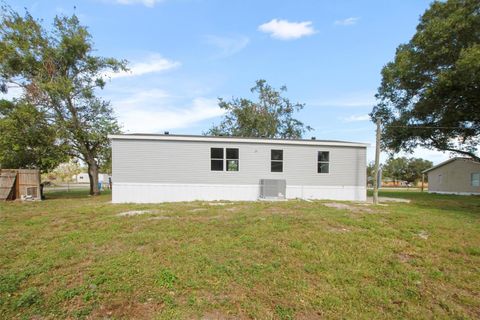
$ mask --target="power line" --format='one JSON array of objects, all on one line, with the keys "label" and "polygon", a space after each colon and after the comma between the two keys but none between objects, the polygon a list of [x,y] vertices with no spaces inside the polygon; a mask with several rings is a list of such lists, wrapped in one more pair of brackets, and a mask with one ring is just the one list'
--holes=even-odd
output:
[{"label": "power line", "polygon": [[473,129],[475,128],[461,127],[447,127],[441,126],[443,127],[435,126],[401,126],[385,125],[385,127],[396,128],[400,128],[419,129]]}]

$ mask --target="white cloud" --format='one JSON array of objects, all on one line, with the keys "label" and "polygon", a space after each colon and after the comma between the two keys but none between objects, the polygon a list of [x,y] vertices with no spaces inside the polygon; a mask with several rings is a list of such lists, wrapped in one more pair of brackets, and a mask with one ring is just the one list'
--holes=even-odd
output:
[{"label": "white cloud", "polygon": [[316,30],[314,29],[311,21],[297,22],[291,22],[284,20],[272,19],[272,20],[259,26],[258,29],[262,32],[270,34],[274,38],[282,40],[291,40],[296,39],[316,33]]},{"label": "white cloud", "polygon": [[117,78],[130,77],[139,76],[150,73],[155,73],[164,71],[178,67],[180,63],[176,61],[172,61],[165,58],[158,54],[152,54],[146,58],[145,61],[139,62],[135,62],[128,65],[129,71],[124,71],[116,73],[112,72],[107,72],[106,76],[112,79]]},{"label": "white cloud", "polygon": [[175,97],[171,97],[167,92],[157,89],[143,90],[137,93],[131,94],[127,98],[121,99],[112,98],[112,104],[121,124],[126,132],[135,133],[154,133],[191,126],[195,123],[222,115],[225,112],[219,108],[217,99],[199,97],[191,99],[188,103],[180,103],[173,101]]},{"label": "white cloud", "polygon": [[230,56],[240,51],[246,47],[250,41],[249,37],[243,36],[239,36],[227,37],[212,35],[206,35],[205,38],[207,43],[216,47],[220,52],[214,57],[221,58]]},{"label": "white cloud", "polygon": [[344,26],[349,26],[354,25],[358,22],[360,18],[358,17],[351,17],[344,19],[340,20],[336,20],[334,23],[335,25]]},{"label": "white cloud", "polygon": [[154,7],[156,3],[162,2],[164,0],[113,0],[115,3],[125,5],[130,5],[141,4],[147,7]]},{"label": "white cloud", "polygon": [[343,119],[346,122],[353,122],[368,121],[370,120],[370,116],[367,114],[363,115],[352,115]]}]

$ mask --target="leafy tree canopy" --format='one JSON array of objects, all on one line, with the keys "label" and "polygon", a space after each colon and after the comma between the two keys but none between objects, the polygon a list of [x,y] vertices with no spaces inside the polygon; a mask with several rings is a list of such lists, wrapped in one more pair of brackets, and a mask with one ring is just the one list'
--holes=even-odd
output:
[{"label": "leafy tree canopy", "polygon": [[224,118],[220,124],[212,128],[204,134],[213,135],[221,135],[247,137],[288,138],[301,138],[304,133],[312,129],[293,117],[294,113],[303,109],[304,104],[298,103],[293,103],[287,98],[281,95],[288,90],[284,85],[278,90],[274,89],[264,80],[257,80],[255,85],[251,90],[252,93],[258,94],[258,101],[253,101],[243,98],[233,98],[230,102],[219,98],[219,106],[226,111]]},{"label": "leafy tree canopy", "polygon": [[101,157],[106,154],[105,149],[109,148],[108,133],[119,133],[119,127],[108,102],[96,97],[96,91],[104,87],[107,72],[126,70],[126,62],[110,58],[95,56],[92,39],[86,27],[82,26],[76,16],[56,16],[52,28],[46,28],[40,21],[35,19],[27,12],[22,16],[5,6],[2,9],[0,28],[0,82],[5,90],[9,85],[15,85],[23,90],[23,99],[45,113],[48,119],[68,144],[71,153],[85,162],[88,166],[91,184],[90,194],[98,194],[98,168],[102,161]]},{"label": "leafy tree canopy", "polygon": [[373,120],[381,118],[383,126],[382,148],[396,152],[402,150],[411,151],[418,146],[463,154],[480,160],[477,154],[480,137],[480,0],[448,0],[434,2],[421,18],[415,34],[409,42],[398,47],[396,52],[395,59],[383,68],[381,85],[376,96],[379,102],[374,108],[371,114]]},{"label": "leafy tree canopy", "polygon": [[36,168],[44,172],[48,171],[56,167],[60,163],[67,160],[67,154],[68,148],[58,136],[56,130],[48,122],[45,113],[37,109],[30,104],[24,103],[20,101],[15,103],[5,100],[0,100],[0,165],[4,168]]}]

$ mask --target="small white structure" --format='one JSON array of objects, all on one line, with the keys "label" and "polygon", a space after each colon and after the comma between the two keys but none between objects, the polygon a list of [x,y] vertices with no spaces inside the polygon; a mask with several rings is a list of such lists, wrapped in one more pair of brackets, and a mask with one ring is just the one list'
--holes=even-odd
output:
[{"label": "small white structure", "polygon": [[[77,183],[90,183],[90,181],[88,173],[80,173],[76,175],[75,175],[72,177],[74,182]],[[108,183],[109,180],[108,180],[110,176],[108,174],[100,173],[98,178],[100,183]]]},{"label": "small white structure", "polygon": [[221,137],[176,135],[127,134],[108,136],[112,141],[113,190],[112,203],[146,203],[203,200],[235,200],[284,199],[300,198],[305,199],[329,199],[366,201],[366,150],[368,144],[338,141]]},{"label": "small white structure", "polygon": [[459,157],[455,157],[437,165],[422,172],[428,174],[428,191],[432,193],[459,194],[469,195],[472,194],[480,194],[480,163],[470,158]]}]

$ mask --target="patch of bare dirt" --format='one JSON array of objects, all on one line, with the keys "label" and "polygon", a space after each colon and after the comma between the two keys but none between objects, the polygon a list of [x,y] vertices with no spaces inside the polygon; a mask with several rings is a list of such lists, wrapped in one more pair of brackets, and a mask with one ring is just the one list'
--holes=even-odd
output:
[{"label": "patch of bare dirt", "polygon": [[151,301],[142,303],[136,302],[127,301],[122,303],[114,303],[106,305],[102,305],[91,313],[88,318],[91,319],[153,319],[160,311],[163,307],[163,304]]},{"label": "patch of bare dirt", "polygon": [[425,231],[423,230],[419,232],[418,235],[421,239],[427,240],[429,236],[429,234]]},{"label": "patch of bare dirt", "polygon": [[226,314],[221,312],[222,311],[215,310],[213,311],[207,312],[207,313],[203,315],[200,319],[203,320],[228,320],[241,319],[245,319],[247,318],[235,316]]},{"label": "patch of bare dirt", "polygon": [[173,219],[178,220],[197,221],[204,221],[220,219],[227,218],[226,216],[220,215],[216,215],[214,216],[156,216],[149,219],[150,220],[171,220]]},{"label": "patch of bare dirt", "polygon": [[156,214],[170,212],[167,210],[159,209],[156,210],[134,210],[122,212],[117,214],[117,216],[122,217],[127,217],[141,215]]},{"label": "patch of bare dirt", "polygon": [[374,212],[372,209],[368,208],[363,206],[363,207],[356,206],[344,203],[341,203],[333,202],[331,203],[323,203],[323,205],[328,207],[342,210],[346,210],[354,212],[361,212],[370,213]]},{"label": "patch of bare dirt", "polygon": [[[409,203],[412,201],[409,199],[398,198],[386,197],[379,197],[379,201],[380,203],[385,202],[392,202],[405,203]],[[368,197],[367,200],[367,202],[371,203],[373,202],[373,198],[372,197]]]},{"label": "patch of bare dirt", "polygon": [[349,232],[352,230],[350,229],[345,227],[339,226],[328,226],[327,229],[328,231],[336,233],[344,233]]},{"label": "patch of bare dirt", "polygon": [[297,312],[295,315],[295,319],[302,320],[318,320],[323,319],[320,312],[318,311],[305,311],[303,312]]},{"label": "patch of bare dirt", "polygon": [[398,260],[403,263],[407,263],[416,258],[416,256],[411,254],[405,253],[399,253],[397,256]]},{"label": "patch of bare dirt", "polygon": [[190,212],[200,212],[207,211],[207,209],[205,208],[195,208],[187,211]]},{"label": "patch of bare dirt", "polygon": [[154,212],[151,210],[132,210],[130,211],[122,212],[117,214],[117,216],[132,216],[146,214],[150,214]]}]

